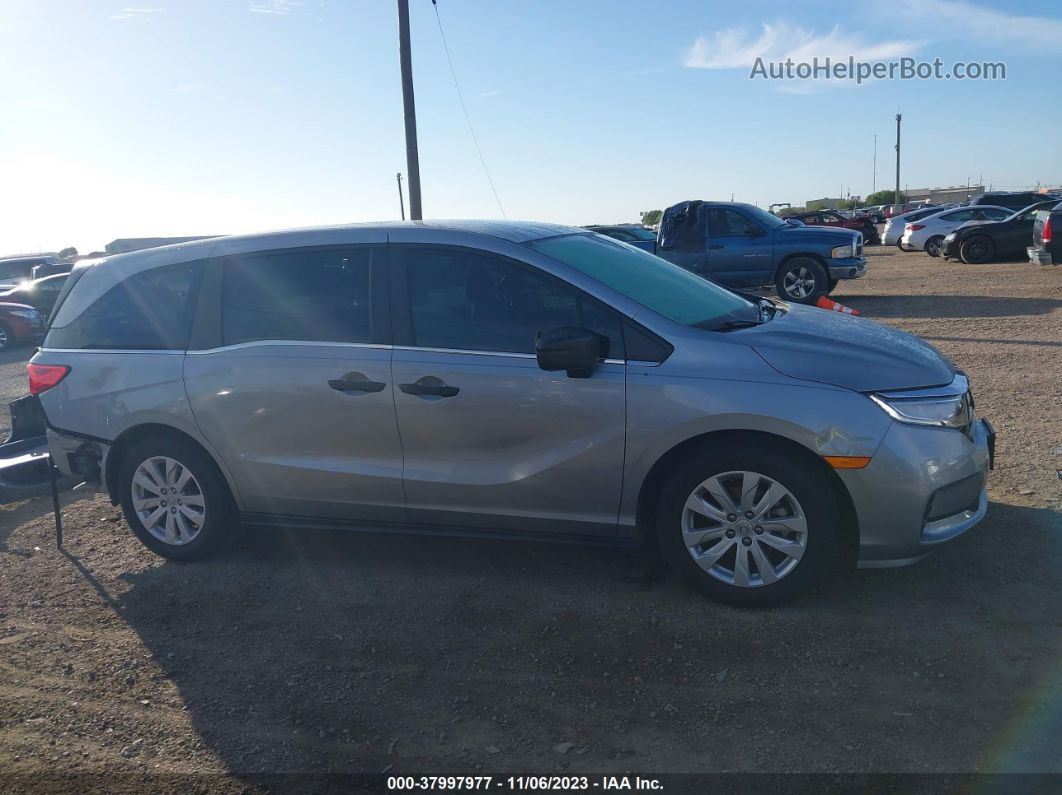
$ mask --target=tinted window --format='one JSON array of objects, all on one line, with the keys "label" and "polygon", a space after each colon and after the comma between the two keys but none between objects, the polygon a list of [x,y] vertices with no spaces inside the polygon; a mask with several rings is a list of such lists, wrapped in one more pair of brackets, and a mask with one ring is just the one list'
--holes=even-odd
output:
[{"label": "tinted window", "polygon": [[222,304],[222,338],[225,345],[262,340],[282,340],[348,342],[373,342],[371,295],[371,252],[369,248],[334,250],[297,250],[241,256],[225,262]]},{"label": "tinted window", "polygon": [[609,339],[607,357],[623,357],[622,331],[618,317],[598,302],[569,285],[535,269],[515,262],[456,249],[409,248],[405,253],[414,339],[414,344],[420,347],[482,351],[533,353],[536,334],[564,326],[580,326],[596,332]]},{"label": "tinted window", "polygon": [[64,327],[51,327],[45,341],[45,347],[72,349],[167,350],[185,349],[189,331],[193,293],[197,285],[202,263],[179,263],[136,273],[114,286]]},{"label": "tinted window", "polygon": [[634,235],[626,230],[618,229],[609,229],[602,232],[603,234],[625,242],[633,241],[639,239]]},{"label": "tinted window", "polygon": [[709,208],[708,215],[709,237],[715,238],[726,237],[742,237],[746,235],[745,228],[751,223],[742,215],[732,210],[721,208]]}]

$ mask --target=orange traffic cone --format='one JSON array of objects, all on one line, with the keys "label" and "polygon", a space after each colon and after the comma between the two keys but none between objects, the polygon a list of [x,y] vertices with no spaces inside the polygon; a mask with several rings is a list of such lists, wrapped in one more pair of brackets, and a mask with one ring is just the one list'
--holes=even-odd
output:
[{"label": "orange traffic cone", "polygon": [[821,296],[815,304],[818,308],[854,315],[860,315],[859,311],[843,305],[825,296]]}]

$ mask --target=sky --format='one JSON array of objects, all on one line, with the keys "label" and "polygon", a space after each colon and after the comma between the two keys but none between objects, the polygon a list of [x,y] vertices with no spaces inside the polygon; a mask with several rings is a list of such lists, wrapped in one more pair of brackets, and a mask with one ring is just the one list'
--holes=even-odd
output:
[{"label": "sky", "polygon": [[[894,185],[894,114],[903,112],[902,184],[915,188],[983,182],[1002,189],[1062,183],[1060,56],[1062,52],[1062,2],[1031,0],[1019,4],[966,0],[891,0],[875,3],[658,0],[652,3],[621,0],[438,0],[438,11],[468,112],[501,206],[484,173],[450,71],[431,0],[409,0],[425,218],[516,218],[580,224],[638,221],[639,212],[695,198],[771,203],[871,192],[877,134],[876,188]],[[406,171],[395,1],[382,0],[0,0],[0,255],[76,247],[84,254],[120,237],[240,233],[297,226],[397,219],[399,211],[395,173]],[[877,62],[900,57],[1006,63],[1006,80],[771,81],[749,77],[754,61],[850,57]]]}]

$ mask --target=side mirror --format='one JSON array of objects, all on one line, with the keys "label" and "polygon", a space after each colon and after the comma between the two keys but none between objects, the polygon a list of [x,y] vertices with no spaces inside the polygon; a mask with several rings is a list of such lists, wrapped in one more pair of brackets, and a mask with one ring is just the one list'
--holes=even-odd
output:
[{"label": "side mirror", "polygon": [[598,362],[602,357],[602,338],[597,334],[581,327],[563,327],[538,334],[535,341],[536,355],[539,367],[543,370],[551,372],[565,370],[568,376],[574,378],[587,378],[591,376]]}]

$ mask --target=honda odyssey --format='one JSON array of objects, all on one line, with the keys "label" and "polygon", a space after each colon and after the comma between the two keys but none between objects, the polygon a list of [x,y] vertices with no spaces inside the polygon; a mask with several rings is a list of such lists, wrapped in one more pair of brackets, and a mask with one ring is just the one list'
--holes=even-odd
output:
[{"label": "honda odyssey", "polygon": [[968,378],[926,342],[869,320],[735,293],[639,249],[585,230],[537,223],[457,221],[348,226],[204,240],[78,263],[64,288],[43,346],[28,365],[31,389],[47,413],[49,446],[60,469],[107,492],[145,546],[171,560],[196,560],[217,551],[245,524],[607,542],[661,552],[674,569],[709,596],[738,605],[774,605],[816,582],[838,564],[878,567],[911,563],[983,519],[994,432],[976,417]]}]

